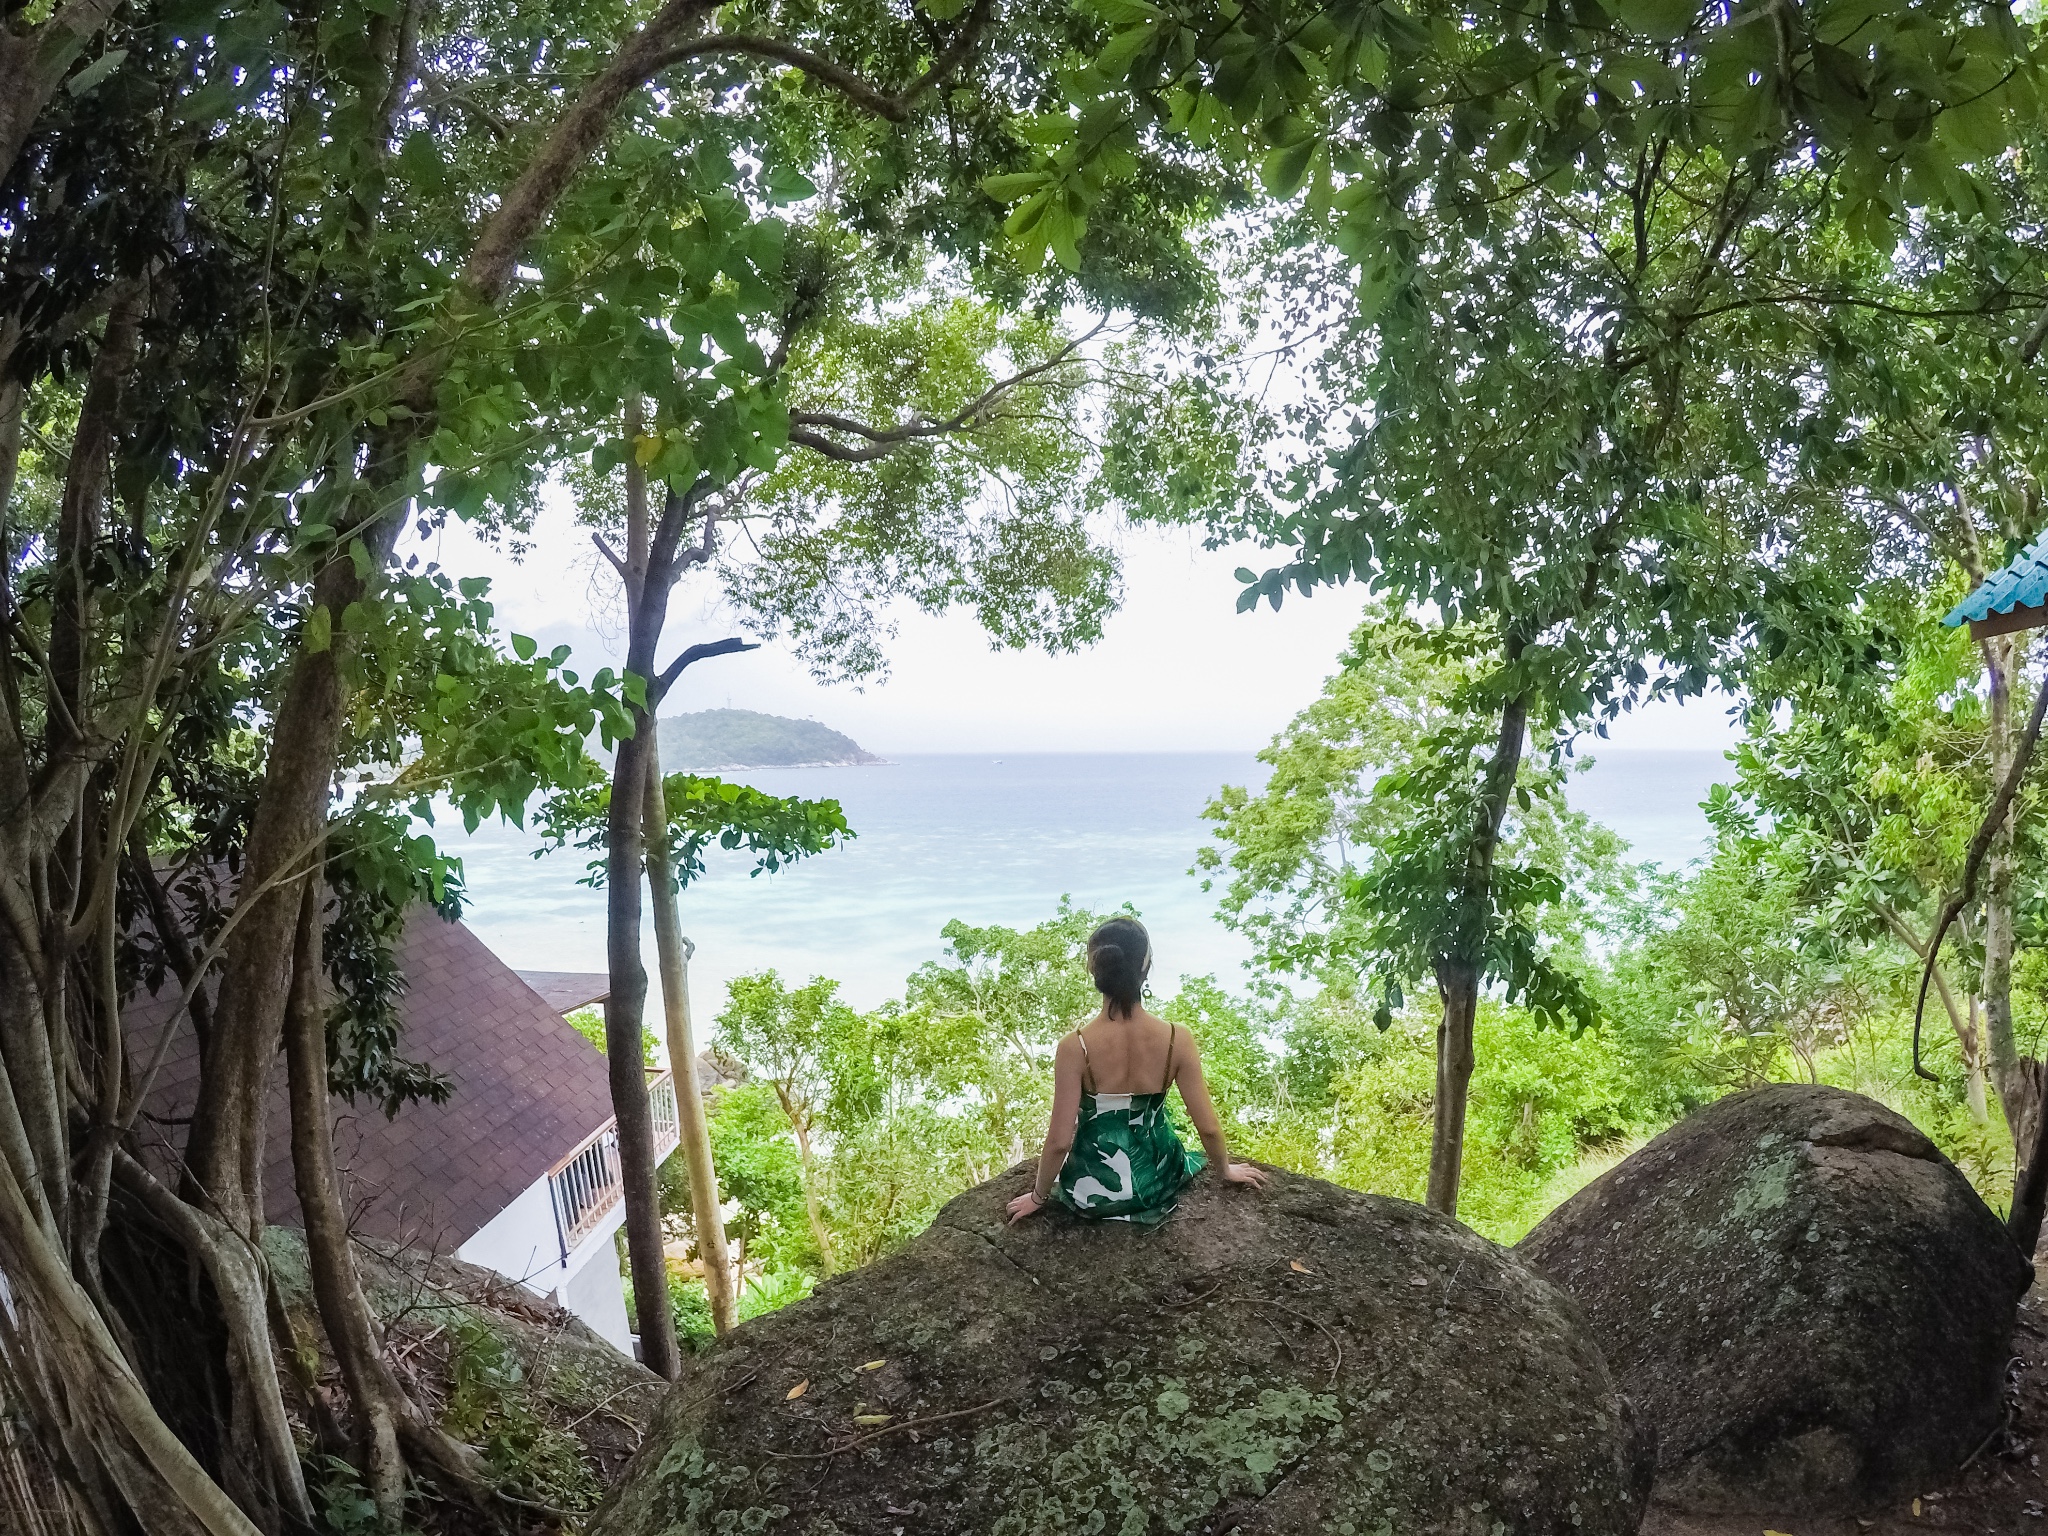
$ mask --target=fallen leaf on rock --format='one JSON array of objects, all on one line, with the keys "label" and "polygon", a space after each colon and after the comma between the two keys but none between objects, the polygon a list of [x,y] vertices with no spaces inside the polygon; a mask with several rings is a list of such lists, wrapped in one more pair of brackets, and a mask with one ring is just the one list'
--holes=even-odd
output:
[{"label": "fallen leaf on rock", "polygon": [[786,1400],[794,1400],[804,1395],[810,1383],[808,1377],[790,1389],[786,1394]]},{"label": "fallen leaf on rock", "polygon": [[876,1426],[886,1424],[894,1418],[892,1413],[858,1415],[854,1416],[852,1423],[862,1426]]},{"label": "fallen leaf on rock", "polygon": [[878,1359],[866,1363],[857,1369],[864,1371],[873,1371],[879,1369],[886,1364],[886,1359]]},{"label": "fallen leaf on rock", "polygon": [[1916,1498],[1912,1501],[1911,1509],[1912,1515],[1916,1518],[1920,1517],[1922,1512],[1922,1505],[1920,1499]]},{"label": "fallen leaf on rock", "polygon": [[1429,1283],[1426,1277],[1419,1276],[1410,1277],[1409,1284],[1415,1287],[1426,1287]]},{"label": "fallen leaf on rock", "polygon": [[1314,1274],[1313,1270],[1297,1259],[1292,1259],[1289,1266],[1292,1271],[1304,1274]]}]

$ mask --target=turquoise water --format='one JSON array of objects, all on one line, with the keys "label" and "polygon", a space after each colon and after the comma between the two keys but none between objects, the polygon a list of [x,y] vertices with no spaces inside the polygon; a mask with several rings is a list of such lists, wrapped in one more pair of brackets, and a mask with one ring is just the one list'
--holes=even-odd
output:
[{"label": "turquoise water", "polygon": [[[898,992],[907,973],[944,952],[939,930],[950,919],[1025,927],[1049,915],[1062,895],[1104,910],[1129,900],[1145,916],[1163,975],[1212,973],[1237,986],[1248,949],[1212,918],[1213,900],[1187,872],[1208,830],[1199,812],[1221,783],[1260,783],[1264,770],[1250,753],[1133,754],[917,755],[881,767],[757,770],[735,775],[774,793],[839,798],[859,837],[847,847],[776,874],[750,879],[744,855],[711,850],[709,875],[683,893],[684,928],[697,944],[692,987],[700,1015],[719,1006],[729,977],[770,966],[791,977],[835,976],[849,1001],[867,1008]],[[489,827],[465,838],[458,827],[443,830],[443,846],[465,858],[471,927],[515,968],[602,971],[605,964],[603,895],[579,884],[585,856],[571,852],[531,858],[537,840],[512,828]],[[1677,865],[1703,851],[1708,830],[1697,804],[1727,765],[1717,752],[1606,753],[1573,785],[1572,801],[1628,837],[1637,857]]]}]

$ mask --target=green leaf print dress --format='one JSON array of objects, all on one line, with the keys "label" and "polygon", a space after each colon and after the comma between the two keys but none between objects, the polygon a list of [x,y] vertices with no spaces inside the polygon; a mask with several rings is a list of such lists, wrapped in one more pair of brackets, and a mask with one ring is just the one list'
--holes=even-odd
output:
[{"label": "green leaf print dress", "polygon": [[1081,1217],[1156,1224],[1170,1215],[1185,1184],[1206,1164],[1204,1155],[1184,1147],[1166,1114],[1165,1101],[1173,1080],[1171,1036],[1166,1079],[1159,1092],[1150,1094],[1101,1094],[1090,1089],[1085,1040],[1081,1040],[1084,1081],[1076,1134],[1052,1193],[1055,1201]]}]

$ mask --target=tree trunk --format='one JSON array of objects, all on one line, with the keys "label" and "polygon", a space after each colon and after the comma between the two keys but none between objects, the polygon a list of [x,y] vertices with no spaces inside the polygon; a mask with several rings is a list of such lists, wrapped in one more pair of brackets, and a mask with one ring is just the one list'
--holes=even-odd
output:
[{"label": "tree trunk", "polygon": [[334,1164],[325,1003],[321,993],[323,880],[306,881],[295,933],[292,977],[286,1015],[285,1038],[295,1187],[300,1195],[314,1299],[354,1411],[365,1479],[383,1529],[396,1533],[404,1528],[407,1457],[453,1495],[488,1516],[503,1513],[481,1456],[445,1433],[407,1394],[383,1357],[381,1337],[353,1262],[340,1181]]},{"label": "tree trunk", "polygon": [[1426,1203],[1430,1208],[1455,1217],[1458,1203],[1469,1084],[1474,1067],[1474,1031],[1480,979],[1475,967],[1446,964],[1437,969],[1442,1015],[1438,1033],[1434,1119]]},{"label": "tree trunk", "polygon": [[696,1071],[697,1054],[690,1013],[687,968],[692,949],[680,930],[678,894],[673,883],[657,737],[648,743],[648,791],[646,816],[647,864],[659,958],[668,1050],[678,1110],[680,1147],[689,1180],[696,1241],[715,1331],[723,1335],[737,1324],[736,1298],[720,1207],[706,1113]]},{"label": "tree trunk", "polygon": [[1966,1102],[1972,1122],[1979,1126],[1988,1125],[1987,1080],[1982,1030],[1979,1023],[1977,998],[1973,995],[1969,1000],[1967,1029],[1961,1040],[1966,1070]]},{"label": "tree trunk", "polygon": [[148,288],[142,278],[130,278],[114,289],[102,338],[82,400],[60,499],[55,563],[55,599],[49,638],[52,704],[45,726],[50,758],[58,758],[76,749],[85,736],[89,721],[92,631],[94,621],[93,582],[89,569],[103,532],[111,456],[120,428],[127,383],[136,362]]},{"label": "tree trunk", "polygon": [[793,1126],[798,1142],[808,1225],[819,1249],[823,1271],[828,1277],[835,1272],[835,1262],[829,1232],[823,1219],[821,1203],[818,1192],[816,1166],[808,1125],[792,1117]]},{"label": "tree trunk", "polygon": [[182,1514],[214,1536],[257,1536],[257,1529],[210,1477],[163,1422],[96,1309],[71,1276],[61,1254],[36,1219],[7,1158],[0,1158],[0,1256],[4,1256],[14,1325],[35,1329],[35,1354],[52,1363],[70,1412],[63,1427],[87,1440],[146,1531],[187,1529]]},{"label": "tree trunk", "polygon": [[18,29],[11,23],[0,30],[0,167],[12,168],[30,136],[37,119],[80,54],[118,8],[118,0],[68,0],[38,25]]},{"label": "tree trunk", "polygon": [[346,1221],[333,1158],[326,1021],[319,980],[322,962],[321,880],[307,880],[301,898],[285,1031],[294,1178],[302,1209],[310,1274],[316,1304],[353,1408],[365,1482],[383,1530],[397,1532],[403,1519],[405,1469],[398,1442],[397,1421],[376,1330],[349,1251]]},{"label": "tree trunk", "polygon": [[[340,617],[367,589],[344,543],[344,550],[323,568],[314,586],[313,614],[325,614],[330,639],[318,649],[305,644],[293,665],[273,728],[263,784],[246,848],[237,905],[250,907],[229,936],[187,1151],[188,1195],[211,1203],[226,1221],[257,1238],[264,1217],[262,1180],[268,1077],[279,1048],[302,887],[325,837],[332,783],[346,707],[342,662],[350,642]],[[373,570],[381,570],[398,535],[398,518],[386,516],[359,531]]]},{"label": "tree trunk", "polygon": [[[1435,967],[1444,1014],[1439,1029],[1434,1120],[1427,1205],[1447,1215],[1456,1216],[1469,1085],[1474,1065],[1474,1031],[1491,903],[1491,876],[1501,828],[1519,768],[1527,725],[1527,695],[1520,693],[1504,703],[1493,756],[1487,768],[1458,895],[1463,914],[1456,952],[1440,957]],[[1518,659],[1519,647],[1509,646],[1509,663]]]},{"label": "tree trunk", "polygon": [[[647,979],[641,956],[642,883],[646,849],[643,835],[649,771],[655,764],[655,721],[651,710],[633,709],[634,735],[619,742],[614,761],[607,834],[607,923],[609,991],[605,1012],[608,1065],[618,1132],[629,1263],[639,1324],[643,1362],[658,1375],[672,1379],[680,1364],[661,1236],[657,1175],[642,1046]],[[626,480],[628,671],[652,681],[654,654],[665,616],[668,586],[649,591],[650,523],[646,480],[636,458],[628,455]],[[637,396],[627,401],[623,419],[629,442],[640,433],[641,406]]]},{"label": "tree trunk", "polygon": [[608,1068],[617,1129],[629,1262],[639,1323],[643,1363],[658,1375],[673,1379],[679,1363],[661,1234],[651,1112],[641,1043],[648,981],[640,953],[643,879],[642,826],[648,755],[655,722],[638,711],[634,735],[618,743],[609,811],[607,889],[609,993],[605,1013]]},{"label": "tree trunk", "polygon": [[2044,1210],[2048,1210],[2048,1115],[2040,1112],[2044,1091],[2043,1077],[2048,1075],[2048,1065],[2030,1059],[2021,1063],[2021,1072],[2031,1080],[2030,1100],[2034,1107],[2033,1117],[2025,1126],[2016,1168],[2013,1198],[2008,1218],[2008,1230],[2023,1253],[2031,1259],[2039,1243],[2043,1222]]},{"label": "tree trunk", "polygon": [[[2015,857],[2013,835],[2016,798],[1990,843],[1980,889],[1984,924],[1982,973],[1977,991],[1983,1000],[1985,1030],[1992,1077],[2014,1139],[2016,1163],[2024,1160],[2032,1141],[2026,1133],[2035,1112],[2035,1080],[2019,1059],[2011,1002],[2011,972],[2015,941],[2014,922]],[[2011,637],[1995,637],[1982,643],[1988,687],[1990,783],[2002,785],[2010,771],[2018,746],[2011,713],[2017,649]]]}]

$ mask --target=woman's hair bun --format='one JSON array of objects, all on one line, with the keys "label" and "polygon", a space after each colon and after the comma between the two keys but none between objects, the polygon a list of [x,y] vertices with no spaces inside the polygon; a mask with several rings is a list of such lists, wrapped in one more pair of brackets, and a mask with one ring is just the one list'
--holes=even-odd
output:
[{"label": "woman's hair bun", "polygon": [[1106,1012],[1112,1017],[1129,1017],[1141,1000],[1150,961],[1150,937],[1141,923],[1131,918],[1113,918],[1099,926],[1089,938],[1086,949],[1087,966],[1096,986],[1105,998]]}]

